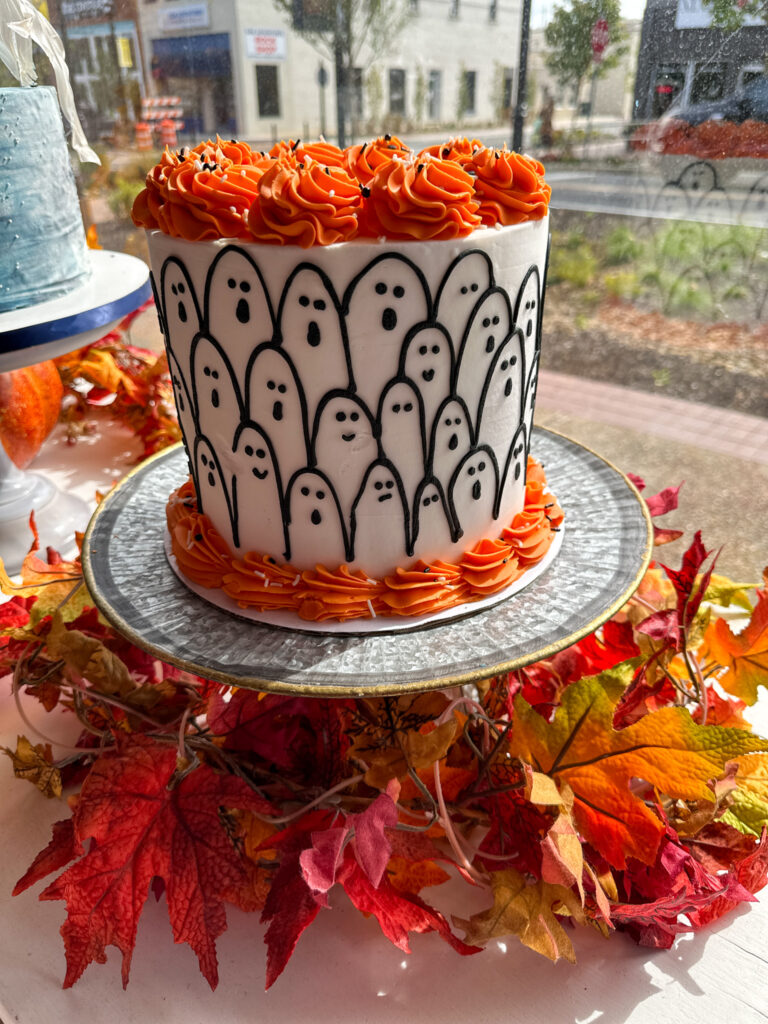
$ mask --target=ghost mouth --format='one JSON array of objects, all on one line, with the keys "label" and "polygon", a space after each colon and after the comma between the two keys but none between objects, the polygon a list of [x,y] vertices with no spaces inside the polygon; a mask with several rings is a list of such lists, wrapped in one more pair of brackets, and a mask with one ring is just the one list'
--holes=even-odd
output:
[{"label": "ghost mouth", "polygon": [[392,307],[388,307],[383,310],[381,322],[383,329],[389,331],[394,330],[397,324],[397,312]]},{"label": "ghost mouth", "polygon": [[346,442],[350,442],[355,439],[357,433],[352,433],[348,434],[341,434],[342,439]]},{"label": "ghost mouth", "polygon": [[316,507],[312,512],[310,518],[312,524],[316,526],[320,524],[322,520],[322,516],[319,510]]},{"label": "ghost mouth", "polygon": [[261,472],[255,467],[252,468],[252,473],[257,479],[262,480],[266,478],[268,474],[268,470]]},{"label": "ghost mouth", "polygon": [[313,320],[309,322],[307,332],[307,343],[312,347],[318,347],[321,342],[321,335],[319,326],[316,321]]},{"label": "ghost mouth", "polygon": [[476,480],[473,485],[472,490],[472,498],[475,500],[479,500],[481,496],[481,482],[478,480]]},{"label": "ghost mouth", "polygon": [[512,382],[511,378],[508,378],[505,385],[504,390],[504,395],[507,399],[511,395],[512,391]]},{"label": "ghost mouth", "polygon": [[280,401],[276,401],[273,405],[272,415],[274,420],[281,421],[283,417],[283,403]]},{"label": "ghost mouth", "polygon": [[448,449],[451,451],[455,451],[457,448],[459,443],[457,434],[453,433],[450,438],[448,442]]},{"label": "ghost mouth", "polygon": [[377,499],[379,503],[383,502],[391,498],[393,494],[389,493],[387,493],[378,497],[378,499]]},{"label": "ghost mouth", "polygon": [[236,306],[235,314],[238,321],[242,324],[247,324],[250,319],[250,310],[249,305],[246,299],[240,298]]},{"label": "ghost mouth", "polygon": [[181,301],[178,303],[177,312],[178,318],[182,323],[186,323],[188,318],[186,309],[183,303]]},{"label": "ghost mouth", "polygon": [[424,370],[421,375],[426,382],[430,382],[434,378],[435,372],[434,368],[429,370]]}]

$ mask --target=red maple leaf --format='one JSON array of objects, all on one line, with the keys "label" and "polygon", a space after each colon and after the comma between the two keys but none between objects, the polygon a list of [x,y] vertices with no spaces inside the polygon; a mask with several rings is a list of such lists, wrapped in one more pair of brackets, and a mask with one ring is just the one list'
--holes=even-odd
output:
[{"label": "red maple leaf", "polygon": [[[213,989],[218,980],[215,940],[227,928],[222,894],[242,879],[245,868],[221,820],[221,808],[244,809],[271,814],[272,806],[255,794],[241,778],[217,773],[203,764],[174,784],[177,761],[176,749],[136,735],[116,751],[105,754],[94,765],[83,786],[74,814],[71,840],[62,832],[59,843],[71,842],[77,856],[77,845],[90,842],[88,851],[42,892],[40,899],[65,899],[68,917],[62,928],[68,965],[63,987],[71,987],[91,961],[106,962],[106,945],[115,945],[122,953],[122,980],[127,985],[139,917],[154,878],[163,880],[175,942],[187,942],[198,956],[201,971]],[[18,886],[30,884],[45,872],[45,850]],[[59,867],[54,856],[50,868]]]}]

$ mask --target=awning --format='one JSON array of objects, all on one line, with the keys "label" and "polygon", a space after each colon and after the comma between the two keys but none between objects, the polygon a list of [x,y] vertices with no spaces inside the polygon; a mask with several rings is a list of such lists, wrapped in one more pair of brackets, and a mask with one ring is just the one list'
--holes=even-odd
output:
[{"label": "awning", "polygon": [[151,40],[152,54],[152,72],[155,77],[230,77],[231,73],[230,42],[228,33],[211,34],[164,38]]}]

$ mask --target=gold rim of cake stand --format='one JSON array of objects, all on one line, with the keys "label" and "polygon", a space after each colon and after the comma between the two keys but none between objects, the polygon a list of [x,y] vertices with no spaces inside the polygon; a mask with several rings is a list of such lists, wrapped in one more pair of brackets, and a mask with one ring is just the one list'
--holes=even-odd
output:
[{"label": "gold rim of cake stand", "polygon": [[[621,594],[600,614],[568,635],[543,647],[495,665],[431,679],[397,683],[336,685],[319,683],[286,682],[253,676],[232,675],[181,657],[147,640],[113,608],[96,583],[91,564],[91,538],[101,516],[107,511],[114,495],[156,460],[166,458],[184,443],[178,442],[150,456],[127,473],[112,489],[93,513],[85,534],[82,549],[83,574],[89,593],[100,612],[126,639],[165,662],[191,673],[226,685],[269,692],[307,696],[362,698],[410,694],[471,684],[516,670],[534,662],[547,659],[589,635],[621,609],[636,591],[650,564],[653,545],[653,526],[647,505],[635,484],[615,464],[589,447],[559,431],[537,426],[537,430],[551,434],[579,447],[609,467],[623,482],[636,501],[646,524],[646,543],[637,573]],[[448,626],[445,621],[415,628],[423,630]],[[322,637],[329,636],[296,627],[295,632]],[[349,633],[349,639],[359,640],[361,635]],[[289,634],[294,631],[279,627]],[[466,617],[473,615],[470,607]],[[255,623],[267,628],[267,623]]]}]

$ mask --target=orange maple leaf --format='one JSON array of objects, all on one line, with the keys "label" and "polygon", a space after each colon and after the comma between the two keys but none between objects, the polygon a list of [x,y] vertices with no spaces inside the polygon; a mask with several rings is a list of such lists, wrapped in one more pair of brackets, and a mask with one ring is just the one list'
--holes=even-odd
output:
[{"label": "orange maple leaf", "polygon": [[673,799],[713,802],[714,796],[708,782],[723,775],[727,762],[752,751],[768,750],[768,742],[744,730],[695,724],[687,710],[679,707],[664,708],[648,714],[623,730],[612,729],[614,706],[596,677],[588,677],[567,687],[551,722],[547,722],[519,694],[515,700],[516,719],[509,752],[571,789],[574,797],[573,814],[579,830],[613,867],[624,869],[628,855],[648,864],[653,863],[666,826],[632,787],[635,780],[642,780]]},{"label": "orange maple leaf", "polygon": [[727,692],[751,705],[755,703],[759,684],[768,687],[768,590],[758,591],[758,602],[754,609],[749,625],[740,634],[734,634],[725,619],[717,618],[709,626],[704,637],[703,657],[708,661],[713,660],[727,671],[717,679]]}]

